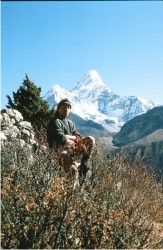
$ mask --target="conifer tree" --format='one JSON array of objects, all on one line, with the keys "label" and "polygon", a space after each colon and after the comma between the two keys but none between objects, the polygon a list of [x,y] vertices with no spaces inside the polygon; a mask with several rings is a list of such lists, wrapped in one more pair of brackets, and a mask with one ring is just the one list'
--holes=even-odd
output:
[{"label": "conifer tree", "polygon": [[25,121],[29,121],[34,127],[38,129],[43,126],[44,128],[44,123],[50,118],[51,112],[49,109],[48,103],[40,96],[41,92],[41,88],[36,86],[29,78],[27,74],[25,75],[26,79],[24,79],[22,84],[15,94],[15,92],[13,92],[13,101],[12,98],[8,95],[7,94],[8,101],[8,105],[5,106],[10,109],[15,109],[19,111],[22,114]]}]

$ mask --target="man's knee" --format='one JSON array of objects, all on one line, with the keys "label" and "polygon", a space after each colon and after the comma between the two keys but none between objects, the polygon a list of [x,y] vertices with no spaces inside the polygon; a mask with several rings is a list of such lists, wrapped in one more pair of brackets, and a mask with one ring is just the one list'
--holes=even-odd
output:
[{"label": "man's knee", "polygon": [[59,157],[59,162],[61,166],[65,168],[65,167],[69,167],[72,163],[72,159],[69,153],[67,152],[62,152]]},{"label": "man's knee", "polygon": [[94,146],[95,144],[95,138],[91,136],[89,136],[87,137],[91,140],[89,140],[92,145]]},{"label": "man's knee", "polygon": [[90,136],[86,136],[88,137],[85,137],[82,139],[83,143],[88,144],[92,144],[94,146],[95,145],[95,141],[94,137]]}]

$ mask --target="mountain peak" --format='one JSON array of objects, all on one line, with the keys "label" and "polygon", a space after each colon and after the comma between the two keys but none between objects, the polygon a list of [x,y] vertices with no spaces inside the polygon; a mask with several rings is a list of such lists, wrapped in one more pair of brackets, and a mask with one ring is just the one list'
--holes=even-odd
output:
[{"label": "mountain peak", "polygon": [[92,120],[100,124],[110,131],[117,132],[124,123],[136,116],[146,112],[157,105],[149,101],[134,96],[122,97],[110,91],[108,87],[103,82],[99,74],[96,70],[90,70],[84,74],[80,81],[78,82],[74,88],[68,91],[60,87],[55,85],[52,92],[48,94],[48,102],[50,107],[54,107],[54,103],[58,103],[62,98],[68,98],[72,103],[72,112],[77,115],[86,120]]},{"label": "mountain peak", "polygon": [[99,74],[96,70],[89,70],[88,72],[84,74],[84,75],[74,88],[75,89],[80,90],[78,89],[83,90],[89,90],[96,89],[102,87],[106,87],[101,78]]},{"label": "mountain peak", "polygon": [[105,85],[104,84],[99,74],[96,70],[89,70],[85,75],[85,77],[89,78],[93,81],[95,81],[103,84],[101,85]]}]

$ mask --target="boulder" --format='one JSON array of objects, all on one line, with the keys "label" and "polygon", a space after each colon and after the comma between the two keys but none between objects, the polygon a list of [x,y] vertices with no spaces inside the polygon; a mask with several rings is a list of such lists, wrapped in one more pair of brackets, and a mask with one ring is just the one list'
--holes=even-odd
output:
[{"label": "boulder", "polygon": [[[14,139],[23,140],[26,143],[30,143],[31,138],[33,141],[34,139],[34,131],[30,122],[26,121],[23,121],[23,117],[20,112],[14,109],[15,110],[10,110],[6,108],[1,111],[0,119],[1,121],[1,139],[8,141],[8,142]],[[21,142],[22,145],[22,140]]]}]

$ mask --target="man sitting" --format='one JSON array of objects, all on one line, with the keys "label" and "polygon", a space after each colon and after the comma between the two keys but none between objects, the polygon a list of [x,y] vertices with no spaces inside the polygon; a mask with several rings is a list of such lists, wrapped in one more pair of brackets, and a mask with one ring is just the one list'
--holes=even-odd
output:
[{"label": "man sitting", "polygon": [[[80,175],[85,176],[88,170],[88,168],[87,164],[92,154],[95,143],[95,139],[91,136],[86,137],[82,137],[77,131],[74,124],[71,120],[68,119],[71,109],[71,105],[68,99],[62,99],[58,104],[57,109],[55,115],[50,121],[47,128],[47,138],[49,146],[50,149],[54,149],[58,151],[59,153],[59,162],[61,166],[65,169],[74,170],[77,175],[78,170]],[[81,163],[78,168],[79,168],[79,170],[75,167],[71,167],[75,165],[74,161],[75,157],[80,156],[78,155],[82,155]]]}]

